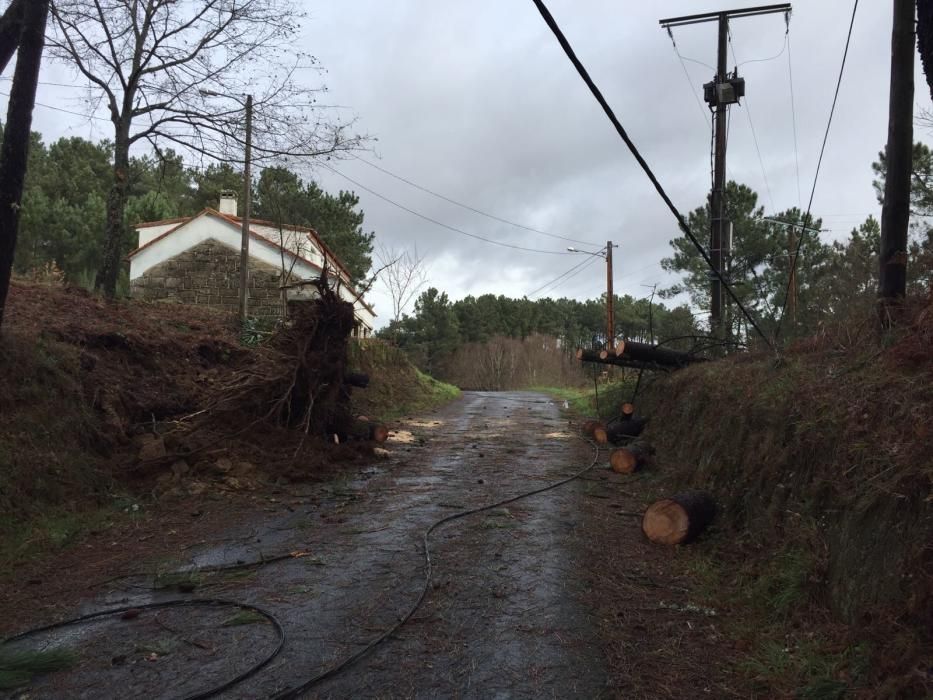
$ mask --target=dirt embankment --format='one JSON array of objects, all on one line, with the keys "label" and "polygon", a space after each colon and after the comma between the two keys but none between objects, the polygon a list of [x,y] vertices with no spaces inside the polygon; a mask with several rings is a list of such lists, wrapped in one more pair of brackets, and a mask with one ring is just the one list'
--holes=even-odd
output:
[{"label": "dirt embankment", "polygon": [[918,697],[933,691],[933,547],[933,449],[933,306],[918,308],[907,328],[879,339],[870,326],[829,331],[792,347],[783,358],[744,356],[688,368],[656,381],[640,397],[640,409],[653,418],[645,437],[655,445],[663,474],[659,491],[689,486],[710,490],[723,508],[709,551],[690,564],[710,575],[712,586],[742,599],[752,610],[752,620],[772,631],[770,642],[758,629],[751,654],[761,678],[788,678],[787,667],[799,669],[798,687],[790,681],[787,692],[799,692],[817,673],[809,666],[824,662],[822,687],[844,691],[862,689],[873,697]]},{"label": "dirt embankment", "polygon": [[[294,326],[257,347],[243,346],[228,316],[202,307],[129,301],[108,302],[79,289],[14,282],[8,303],[0,350],[0,507],[5,517],[0,530],[51,508],[75,509],[110,498],[116,489],[140,493],[205,490],[205,483],[220,483],[226,488],[241,489],[258,480],[312,478],[332,471],[336,463],[360,459],[360,447],[334,444],[315,433],[343,431],[352,411],[378,417],[414,409],[449,398],[443,387],[423,376],[407,382],[408,374],[417,373],[402,357],[372,359],[372,353],[347,352],[348,319],[337,308],[324,323],[310,319],[298,334]],[[333,408],[343,400],[329,371],[375,370],[374,390],[354,390],[349,408]],[[309,389],[318,395],[309,402]]]}]

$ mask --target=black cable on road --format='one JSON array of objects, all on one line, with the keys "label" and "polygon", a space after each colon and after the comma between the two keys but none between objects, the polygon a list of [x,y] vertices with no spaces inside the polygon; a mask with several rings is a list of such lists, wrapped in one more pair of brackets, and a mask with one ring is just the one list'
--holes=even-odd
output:
[{"label": "black cable on road", "polygon": [[286,639],[286,633],[280,622],[270,612],[251,604],[221,599],[205,599],[180,599],[137,605],[132,605],[98,611],[67,620],[31,629],[1,641],[0,646],[23,640],[34,635],[76,625],[92,620],[128,612],[175,607],[233,607],[254,612],[269,621],[275,631],[277,638],[274,649],[258,662],[243,672],[219,685],[191,695],[185,696],[183,700],[205,700],[221,693],[250,678],[274,659],[283,649]]},{"label": "black cable on road", "polygon": [[708,254],[692,232],[683,216],[676,207],[629,136],[604,97],[577,56],[557,23],[542,0],[532,0],[580,76],[589,89],[624,142],[651,182],[662,199],[676,219],[680,228],[695,247],[739,309],[768,346],[773,349],[773,345],[738,298],[719,270],[716,270]]},{"label": "black cable on road", "polygon": [[[821,165],[840,89],[849,48],[857,9],[859,0],[854,0],[847,36],[830,112],[823,139],[809,199],[808,206],[802,225],[805,227],[809,225],[809,218],[817,184]],[[793,275],[789,274],[784,301],[775,336],[775,341],[780,335],[790,293],[790,288]],[[804,236],[808,233],[804,227],[799,235],[792,264],[795,272]]]},{"label": "black cable on road", "polygon": [[599,446],[584,438],[579,438],[584,440],[594,448],[592,460],[586,467],[568,477],[543,487],[476,508],[456,513],[437,520],[426,529],[423,536],[424,558],[424,583],[418,597],[405,615],[361,649],[324,671],[294,687],[284,690],[272,696],[273,700],[295,700],[312,687],[344,670],[367,655],[377,646],[397,632],[417,611],[425,599],[431,585],[432,577],[432,562],[430,548],[430,536],[438,528],[450,522],[512,503],[528,497],[552,490],[579,478],[596,466],[599,458]]}]

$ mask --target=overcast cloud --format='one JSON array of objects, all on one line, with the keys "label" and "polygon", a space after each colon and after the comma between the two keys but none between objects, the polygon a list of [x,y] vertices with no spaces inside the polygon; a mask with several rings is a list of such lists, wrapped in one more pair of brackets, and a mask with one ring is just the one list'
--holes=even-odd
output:
[{"label": "overcast cloud", "polygon": [[[306,1],[305,47],[321,60],[330,92],[322,102],[349,107],[338,111],[346,117],[357,116],[357,129],[378,139],[362,156],[399,175],[492,214],[562,236],[591,241],[594,251],[610,239],[616,242],[616,293],[645,296],[645,285],[672,283],[659,264],[677,230],[673,219],[572,68],[530,0]],[[550,9],[630,134],[679,208],[686,213],[703,202],[709,185],[709,129],[693,92],[712,77],[711,69],[688,61],[689,85],[659,18],[732,7],[686,0],[650,3],[550,0]],[[812,210],[833,230],[826,237],[841,237],[870,213],[878,215],[870,165],[886,141],[891,3],[876,0],[860,4],[842,88]],[[729,175],[756,190],[768,212],[799,205],[783,15],[736,19],[731,27],[738,62],[780,57],[739,66],[747,82],[747,101],[732,110],[729,145]],[[400,209],[321,167],[314,172],[326,190],[353,189],[359,193],[368,228],[390,247],[416,248],[429,259],[431,283],[455,299],[470,294],[525,295],[581,261],[572,254],[533,253],[499,247],[459,235]],[[845,41],[851,2],[838,0],[797,0],[790,25],[799,150],[799,188],[805,209]],[[573,244],[502,224],[444,202],[351,158],[331,165],[355,181],[424,215],[492,240],[558,253]],[[49,140],[65,135],[108,138],[108,125],[38,107],[33,126]],[[717,28],[710,23],[674,30],[682,55],[714,65]],[[543,295],[592,298],[604,290],[604,273],[598,262]],[[66,88],[43,86],[38,101],[82,112]],[[931,100],[917,60],[916,109],[928,108]],[[766,187],[749,126],[748,113],[754,122],[771,196]],[[372,296],[383,324],[391,306],[378,288]],[[68,79],[62,67],[47,67],[44,78]]]}]

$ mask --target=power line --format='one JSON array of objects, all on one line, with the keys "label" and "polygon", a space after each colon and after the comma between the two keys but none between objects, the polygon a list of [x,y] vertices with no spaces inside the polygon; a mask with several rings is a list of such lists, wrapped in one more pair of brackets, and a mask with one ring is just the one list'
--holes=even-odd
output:
[{"label": "power line", "polygon": [[[85,113],[81,113],[69,110],[59,107],[41,103],[36,101],[34,105],[41,107],[81,117],[85,119],[92,119],[102,121],[110,122],[111,120],[107,118]],[[11,96],[8,93],[0,92],[0,96],[8,98]]]},{"label": "power line", "polygon": [[557,23],[542,0],[532,0],[564,51],[616,130],[678,222],[681,229],[696,248],[746,318],[770,347],[770,342],[739,299],[720,271],[716,269],[707,253],[690,229],[686,221],[667,194],[649,166],[636,147],[604,97],[577,56]]},{"label": "power line", "polygon": [[708,114],[708,110],[703,107],[703,104],[690,78],[689,72],[685,64],[685,60],[679,51],[675,41],[671,27],[667,27],[667,31],[672,42],[673,49],[679,60],[691,91],[700,110],[704,120],[708,128],[710,127],[710,122]]},{"label": "power line", "polygon": [[526,252],[555,255],[571,255],[572,253],[565,251],[544,250],[519,246],[494,240],[468,232],[440,221],[410,208],[377,192],[330,166],[322,162],[317,164],[350,182],[357,187],[390,204],[419,218],[456,233],[495,245]]},{"label": "power line", "polygon": [[421,191],[472,212],[496,221],[515,227],[552,238],[588,245],[598,245],[593,242],[554,234],[519,223],[494,215],[467,204],[460,202],[417,183],[400,175],[358,156],[354,155],[356,159],[377,170]]},{"label": "power line", "polygon": [[[803,222],[804,226],[808,225],[813,201],[820,171],[822,161],[840,89],[849,48],[857,9],[859,0],[854,0],[847,36],[830,112],[824,134],[806,213]],[[790,289],[801,247],[806,234],[805,229],[798,238],[791,272],[789,276],[780,318],[776,332],[775,339],[780,335],[790,293]]]},{"label": "power line", "polygon": [[[756,131],[753,123],[752,116],[750,112],[749,101],[746,94],[745,99],[744,110],[747,116],[752,134],[757,156],[766,190],[771,206],[771,210],[776,210],[769,182],[766,174],[766,170],[764,166]],[[730,49],[737,67],[739,66],[730,29],[728,37]]]},{"label": "power line", "polygon": [[786,32],[784,42],[784,43],[780,52],[772,56],[767,58],[755,59],[751,59],[744,61],[740,63],[736,61],[736,67],[740,67],[747,64],[757,62],[768,62],[776,59],[783,55],[785,51],[788,47],[788,36]]},{"label": "power line", "polygon": [[525,295],[529,299],[537,294],[541,291],[558,283],[562,280],[567,281],[600,258],[597,256],[587,258],[576,264],[560,275],[537,288],[533,291]]}]

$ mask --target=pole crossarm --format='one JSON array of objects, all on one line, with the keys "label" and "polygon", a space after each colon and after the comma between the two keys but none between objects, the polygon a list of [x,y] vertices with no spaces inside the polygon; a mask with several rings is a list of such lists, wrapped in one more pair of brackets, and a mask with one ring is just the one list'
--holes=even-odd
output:
[{"label": "pole crossarm", "polygon": [[704,13],[670,18],[659,20],[659,24],[664,28],[694,24],[718,20],[719,18],[724,16],[728,19],[754,16],[767,14],[787,12],[791,11],[792,7],[790,3],[777,4],[725,11]]}]

